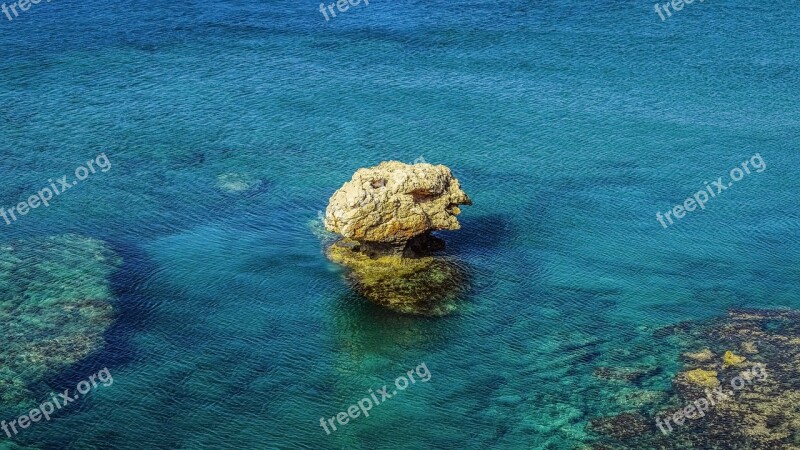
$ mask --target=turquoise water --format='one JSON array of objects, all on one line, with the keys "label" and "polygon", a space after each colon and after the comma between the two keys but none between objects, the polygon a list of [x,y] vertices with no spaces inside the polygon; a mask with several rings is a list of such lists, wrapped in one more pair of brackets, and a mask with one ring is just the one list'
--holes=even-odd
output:
[{"label": "turquoise water", "polygon": [[[734,307],[800,307],[799,177],[800,13],[792,2],[695,2],[662,23],[647,2],[397,1],[374,0],[326,23],[315,2],[89,2],[39,3],[10,23],[0,16],[0,180],[0,206],[11,207],[104,151],[112,165],[10,225],[0,222],[4,242],[73,233],[105,241],[123,260],[111,280],[117,316],[100,351],[39,381],[23,380],[40,401],[107,366],[114,376],[114,386],[98,390],[51,422],[35,424],[13,440],[31,448],[225,448],[238,449],[573,448],[600,439],[585,427],[590,418],[627,411],[626,396],[669,389],[679,350],[653,337],[659,327],[715,317]],[[473,287],[457,313],[438,319],[399,316],[365,302],[349,290],[341,268],[325,260],[319,215],[331,194],[359,168],[392,159],[410,163],[419,157],[450,166],[475,204],[461,214],[462,231],[442,233],[449,254],[471,267]],[[665,230],[655,218],[758,152],[767,165]],[[328,436],[319,424],[424,362],[432,376]],[[656,374],[637,386],[614,384],[593,375],[596,367],[654,367]],[[0,409],[9,420],[26,412],[9,406]]]}]

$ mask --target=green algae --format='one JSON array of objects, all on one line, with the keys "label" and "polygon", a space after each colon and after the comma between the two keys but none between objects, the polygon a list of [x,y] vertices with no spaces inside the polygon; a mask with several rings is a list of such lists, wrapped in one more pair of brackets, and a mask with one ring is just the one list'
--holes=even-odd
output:
[{"label": "green algae", "polygon": [[75,235],[63,235],[13,242],[0,246],[0,334],[3,346],[0,350],[0,406],[13,406],[29,400],[27,386],[88,356],[103,344],[103,334],[113,321],[114,311],[109,278],[121,261],[100,241]]},{"label": "green algae", "polygon": [[706,370],[700,368],[696,368],[682,373],[683,380],[679,380],[703,388],[714,388],[720,385],[720,382],[718,378],[718,371]]},{"label": "green algae", "polygon": [[444,316],[457,310],[460,295],[467,289],[467,270],[452,259],[436,256],[405,256],[401,254],[369,254],[362,251],[357,243],[341,239],[327,248],[327,255],[331,260],[345,266],[348,270],[347,278],[358,293],[374,303],[394,311],[406,314],[433,316]]}]

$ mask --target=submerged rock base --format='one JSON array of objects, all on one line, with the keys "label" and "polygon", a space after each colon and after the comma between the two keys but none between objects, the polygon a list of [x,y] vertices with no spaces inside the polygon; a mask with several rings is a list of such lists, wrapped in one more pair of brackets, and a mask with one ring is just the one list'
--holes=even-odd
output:
[{"label": "submerged rock base", "polygon": [[385,249],[380,246],[366,246],[362,243],[346,240],[341,240],[334,243],[326,250],[329,259],[346,267],[349,271],[347,277],[354,289],[363,296],[374,303],[400,313],[433,316],[443,316],[456,310],[459,295],[467,289],[467,270],[453,260],[428,254],[426,250],[442,248],[443,244],[436,237],[431,240],[418,240],[404,249]]}]

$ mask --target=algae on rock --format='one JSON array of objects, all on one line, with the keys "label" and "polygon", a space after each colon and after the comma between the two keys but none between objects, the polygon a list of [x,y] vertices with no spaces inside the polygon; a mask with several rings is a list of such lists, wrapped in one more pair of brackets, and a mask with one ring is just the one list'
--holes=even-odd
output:
[{"label": "algae on rock", "polygon": [[746,359],[746,358],[735,354],[729,350],[724,353],[723,362],[725,367],[741,365]]},{"label": "algae on rock", "polygon": [[467,279],[466,270],[457,263],[447,258],[430,256],[411,258],[395,254],[389,254],[373,257],[361,252],[356,244],[339,241],[328,247],[327,255],[333,261],[341,264],[349,269],[348,277],[358,292],[375,303],[401,313],[440,316],[455,311],[458,296],[465,288]]},{"label": "algae on rock", "polygon": [[715,371],[701,369],[697,368],[683,373],[679,376],[685,377],[686,382],[704,388],[714,388],[720,385],[720,382],[717,377],[718,373]]}]

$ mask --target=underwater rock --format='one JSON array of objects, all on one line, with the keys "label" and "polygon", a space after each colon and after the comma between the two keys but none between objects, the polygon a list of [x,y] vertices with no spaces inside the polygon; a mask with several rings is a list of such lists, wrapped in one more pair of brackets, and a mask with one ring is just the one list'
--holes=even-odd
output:
[{"label": "underwater rock", "polygon": [[459,230],[460,225],[456,217],[460,212],[459,205],[472,205],[471,201],[447,166],[422,163],[411,165],[396,161],[387,161],[373,167],[358,169],[350,181],[345,183],[330,199],[326,210],[325,225],[328,230],[355,241],[382,244],[402,248],[413,238],[437,230]]},{"label": "underwater rock", "polygon": [[64,235],[10,243],[0,247],[0,291],[4,294],[0,301],[0,327],[2,331],[3,345],[0,355],[0,406],[14,405],[27,399],[27,386],[84,358],[104,344],[103,334],[113,321],[114,313],[109,278],[121,261],[100,241],[74,235]]},{"label": "underwater rock", "polygon": [[743,342],[741,345],[742,352],[749,354],[757,354],[758,352],[757,348],[753,342]]},{"label": "underwater rock", "polygon": [[[560,430],[569,430],[571,426],[576,425],[583,414],[581,410],[570,404],[548,400],[531,409],[525,416],[521,424],[522,428],[540,434],[557,432]],[[500,414],[498,418],[501,421],[508,421],[508,414]]]},{"label": "underwater rock", "polygon": [[740,365],[742,363],[747,359],[741,356],[736,355],[731,351],[729,350],[725,352],[723,359],[723,363],[724,367],[728,367]]},{"label": "underwater rock", "polygon": [[616,439],[624,439],[634,437],[638,435],[650,432],[653,427],[652,422],[639,413],[627,412],[615,416],[598,418],[590,421],[590,429],[595,432],[612,437]]},{"label": "underwater rock", "polygon": [[600,379],[629,382],[634,383],[646,377],[651,376],[657,371],[656,368],[648,367],[596,367],[593,373],[595,377]]},{"label": "underwater rock", "polygon": [[456,308],[458,296],[466,290],[467,282],[467,271],[452,259],[431,256],[415,257],[405,257],[394,254],[370,255],[361,251],[358,243],[344,240],[333,243],[327,250],[327,256],[333,261],[343,265],[349,269],[348,279],[357,291],[372,302],[397,312],[409,314],[440,316],[453,312]]},{"label": "underwater rock", "polygon": [[720,382],[717,377],[718,373],[716,371],[712,371],[701,369],[695,369],[679,374],[679,378],[681,377],[685,378],[685,381],[694,385],[705,388],[712,388],[719,386]]},{"label": "underwater rock", "polygon": [[709,362],[714,358],[714,354],[711,350],[706,348],[697,352],[687,352],[683,354],[684,357],[690,360],[698,362]]},{"label": "underwater rock", "polygon": [[262,181],[247,175],[238,173],[225,173],[217,176],[217,187],[223,191],[230,193],[239,193],[248,191],[257,188],[261,185]]},{"label": "underwater rock", "polygon": [[639,408],[662,401],[663,401],[666,395],[665,393],[661,391],[640,389],[636,388],[628,388],[621,391],[618,395],[618,403],[627,407],[634,407]]}]

